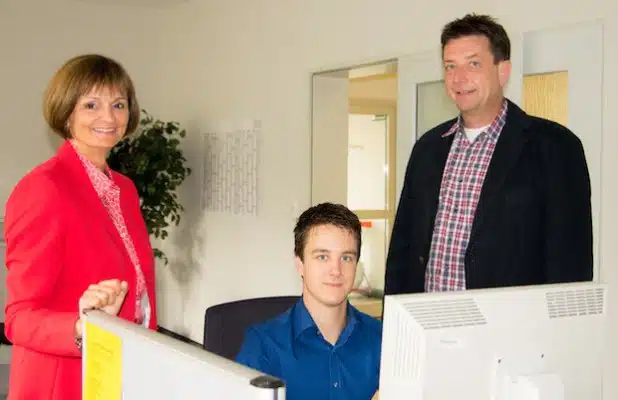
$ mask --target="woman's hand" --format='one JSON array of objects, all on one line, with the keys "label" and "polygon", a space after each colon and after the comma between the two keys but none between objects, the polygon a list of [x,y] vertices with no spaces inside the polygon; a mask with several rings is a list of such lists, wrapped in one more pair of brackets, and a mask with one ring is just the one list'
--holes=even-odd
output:
[{"label": "woman's hand", "polygon": [[86,291],[82,295],[79,300],[79,319],[76,323],[75,330],[77,339],[82,337],[82,321],[84,310],[93,309],[98,309],[108,314],[115,316],[118,314],[128,291],[128,286],[127,282],[115,279],[98,282],[100,283],[90,285]]}]

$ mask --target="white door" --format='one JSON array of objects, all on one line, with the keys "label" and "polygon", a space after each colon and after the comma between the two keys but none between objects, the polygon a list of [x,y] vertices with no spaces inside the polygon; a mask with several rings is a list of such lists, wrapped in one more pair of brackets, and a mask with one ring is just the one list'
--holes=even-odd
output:
[{"label": "white door", "polygon": [[[602,132],[602,24],[597,21],[568,27],[530,32],[520,35],[510,33],[512,70],[506,96],[525,110],[524,88],[543,73],[550,81],[554,72],[566,72],[568,88],[566,98],[557,99],[561,94],[543,92],[539,98],[548,103],[560,100],[568,105],[564,113],[566,124],[583,142],[591,177],[594,248],[594,279],[599,282],[599,247],[601,142]],[[437,51],[400,58],[398,68],[399,78],[398,87],[397,200],[400,195],[407,163],[414,143],[422,134],[432,127],[457,115],[457,111],[446,94],[443,84],[441,53]]]},{"label": "white door", "polygon": [[372,81],[369,76],[363,76],[363,81],[347,78],[356,73],[346,70],[317,73],[313,78],[311,205],[329,201],[347,205],[362,221],[362,244],[355,289],[366,294],[383,291],[384,283],[385,256],[395,211],[394,178],[395,141],[396,133],[395,90],[383,82],[394,82],[395,78],[386,73]]}]

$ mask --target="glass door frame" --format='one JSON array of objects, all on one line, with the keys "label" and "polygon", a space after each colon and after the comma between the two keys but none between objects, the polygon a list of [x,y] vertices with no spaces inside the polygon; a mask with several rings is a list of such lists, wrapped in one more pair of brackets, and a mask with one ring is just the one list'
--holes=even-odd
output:
[{"label": "glass door frame", "polygon": [[386,220],[385,243],[385,255],[390,241],[390,236],[396,212],[397,197],[396,188],[396,173],[397,133],[397,107],[395,103],[383,101],[355,100],[349,102],[349,114],[372,115],[385,115],[387,119],[387,126],[386,161],[387,169],[385,177],[386,182],[385,205],[385,209],[350,209],[357,215],[361,221],[366,220]]}]

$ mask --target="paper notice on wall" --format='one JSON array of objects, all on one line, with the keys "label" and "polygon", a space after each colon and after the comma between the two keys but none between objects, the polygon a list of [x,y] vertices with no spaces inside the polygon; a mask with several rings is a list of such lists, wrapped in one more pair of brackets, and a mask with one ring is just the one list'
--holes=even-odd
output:
[{"label": "paper notice on wall", "polygon": [[256,216],[258,199],[258,164],[261,129],[261,124],[258,120],[248,124],[229,124],[204,134],[203,141],[202,196],[202,207],[205,211],[231,213],[237,215],[243,215]]},{"label": "paper notice on wall", "polygon": [[85,322],[84,349],[84,377],[83,400],[122,400],[122,343],[119,337],[107,331],[92,323]]}]

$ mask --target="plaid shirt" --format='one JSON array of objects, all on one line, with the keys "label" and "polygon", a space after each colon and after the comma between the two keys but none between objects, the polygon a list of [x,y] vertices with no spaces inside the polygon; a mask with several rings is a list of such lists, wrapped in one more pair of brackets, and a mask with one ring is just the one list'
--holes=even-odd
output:
[{"label": "plaid shirt", "polygon": [[505,123],[508,104],[505,99],[500,112],[492,124],[471,143],[466,136],[461,116],[443,137],[455,134],[447,159],[439,195],[439,203],[425,278],[425,292],[462,290],[466,288],[464,261],[476,209],[487,170],[500,134]]}]

